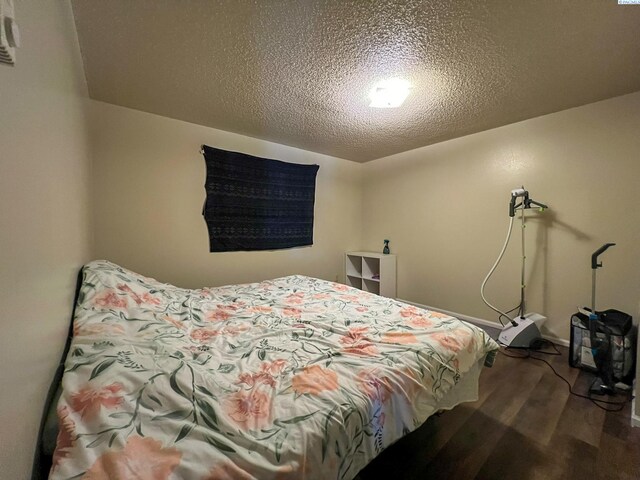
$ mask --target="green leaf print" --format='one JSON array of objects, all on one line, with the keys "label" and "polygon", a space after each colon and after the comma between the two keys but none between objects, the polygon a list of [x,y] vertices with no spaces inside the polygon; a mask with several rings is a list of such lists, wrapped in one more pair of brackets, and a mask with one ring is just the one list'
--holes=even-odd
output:
[{"label": "green leaf print", "polygon": [[161,415],[154,416],[151,420],[168,419],[177,419],[181,420],[186,418],[191,415],[192,412],[188,410],[176,410],[169,413]]},{"label": "green leaf print", "polygon": [[234,370],[235,366],[232,364],[220,364],[219,368],[218,366],[218,371],[220,371],[222,373],[229,373]]},{"label": "green leaf print", "polygon": [[196,387],[195,387],[197,391],[206,395],[213,398],[213,399],[217,399],[217,396],[215,395],[209,390],[205,387],[200,385],[196,385]]},{"label": "green leaf print", "polygon": [[110,414],[108,417],[118,419],[129,418],[133,416],[133,413],[127,412],[117,412]]},{"label": "green leaf print", "polygon": [[190,399],[180,388],[178,385],[176,378],[179,371],[182,368],[183,364],[181,363],[179,367],[171,373],[169,380],[170,385],[173,391],[179,395],[185,398]]},{"label": "green leaf print", "polygon": [[317,411],[312,413],[304,415],[297,416],[289,419],[283,420],[278,420],[273,423],[278,423],[285,424],[285,425],[298,423],[307,419],[319,412]]},{"label": "green leaf print", "polygon": [[175,441],[176,443],[183,439],[185,437],[192,431],[195,426],[194,424],[190,423],[185,425],[181,428],[181,429]]},{"label": "green leaf print", "polygon": [[199,399],[196,402],[201,413],[201,417],[205,424],[214,430],[219,431],[218,424],[218,420],[215,411],[211,405],[207,402],[203,400]]},{"label": "green leaf print", "polygon": [[216,439],[213,436],[207,435],[203,438],[210,444],[215,447],[219,450],[225,452],[235,453],[234,449],[228,445]]},{"label": "green leaf print", "polygon": [[275,443],[275,456],[277,461],[280,462],[282,450],[282,447],[286,438],[288,434],[285,430],[282,430],[280,435],[276,438]]},{"label": "green leaf print", "polygon": [[100,436],[93,441],[86,445],[86,448],[94,448],[105,442],[107,439],[107,437],[103,435],[104,436]]},{"label": "green leaf print", "polygon": [[110,358],[102,362],[95,367],[92,372],[89,379],[90,381],[98,376],[108,368],[115,363],[115,359]]}]

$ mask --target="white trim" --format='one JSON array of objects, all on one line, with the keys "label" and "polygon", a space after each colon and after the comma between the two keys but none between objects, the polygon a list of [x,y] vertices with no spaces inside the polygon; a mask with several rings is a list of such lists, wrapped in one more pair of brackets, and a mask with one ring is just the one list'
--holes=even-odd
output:
[{"label": "white trim", "polygon": [[[403,299],[397,298],[396,300],[416,306],[424,309],[431,310],[455,317],[459,319],[473,323],[490,327],[497,329],[501,329],[502,327],[499,323],[484,319],[470,316],[463,314],[446,310],[440,308],[434,307]],[[555,336],[547,335],[543,335],[543,338],[561,346],[569,347],[570,343],[568,340],[562,339]]]},{"label": "white trim", "polygon": [[636,414],[636,398],[635,394],[637,391],[638,387],[638,383],[636,380],[635,384],[634,395],[632,400],[631,415],[631,423],[632,427],[640,427],[640,416]]}]

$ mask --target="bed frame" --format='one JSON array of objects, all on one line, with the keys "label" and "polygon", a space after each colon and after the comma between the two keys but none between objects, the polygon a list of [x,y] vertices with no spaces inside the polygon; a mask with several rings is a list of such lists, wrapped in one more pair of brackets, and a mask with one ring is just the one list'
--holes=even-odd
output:
[{"label": "bed frame", "polygon": [[57,432],[56,404],[64,370],[64,366],[70,347],[73,334],[73,323],[75,315],[75,311],[82,283],[84,266],[79,271],[77,276],[74,297],[73,305],[69,327],[64,349],[53,378],[48,390],[43,409],[37,438],[36,447],[33,460],[31,480],[47,480],[52,464],[52,456],[46,453],[44,443],[44,438],[45,431],[49,428],[54,428]]}]

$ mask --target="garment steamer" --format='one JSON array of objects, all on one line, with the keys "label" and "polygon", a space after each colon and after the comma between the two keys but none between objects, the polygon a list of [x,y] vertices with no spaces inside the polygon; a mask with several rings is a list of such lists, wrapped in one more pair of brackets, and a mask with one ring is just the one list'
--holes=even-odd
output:
[{"label": "garment steamer", "polygon": [[[533,341],[541,338],[540,328],[547,318],[537,313],[526,313],[525,288],[525,264],[526,260],[525,247],[525,209],[538,208],[541,212],[549,207],[530,198],[528,191],[523,187],[511,191],[511,197],[509,205],[509,214],[510,220],[506,239],[498,258],[483,281],[480,290],[482,299],[487,306],[499,314],[499,320],[503,327],[498,338],[499,343],[505,346],[515,348],[529,348]],[[510,319],[508,312],[504,312],[492,305],[485,297],[484,290],[489,279],[496,269],[503,257],[510,240],[516,211],[520,211],[522,228],[521,243],[522,252],[520,304],[512,310],[518,309],[518,314]],[[503,318],[509,320],[508,324],[503,323]]]}]

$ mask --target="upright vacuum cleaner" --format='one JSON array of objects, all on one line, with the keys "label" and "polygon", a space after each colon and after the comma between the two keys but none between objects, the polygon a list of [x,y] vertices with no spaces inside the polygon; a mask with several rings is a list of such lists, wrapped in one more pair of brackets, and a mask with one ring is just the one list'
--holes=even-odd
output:
[{"label": "upright vacuum cleaner", "polygon": [[601,311],[596,311],[596,275],[597,269],[602,267],[602,263],[597,258],[616,243],[605,243],[591,255],[592,283],[591,308],[580,308],[578,312],[573,315],[571,321],[571,349],[569,357],[569,364],[598,374],[590,389],[590,394],[607,395],[614,394],[616,387],[627,388],[631,385],[634,375],[635,341],[631,315],[612,309]]},{"label": "upright vacuum cleaner", "polygon": [[598,263],[598,257],[602,254],[609,248],[616,245],[615,243],[606,243],[593,253],[591,258],[592,278],[592,289],[591,310],[589,314],[589,326],[591,350],[594,362],[597,370],[600,377],[596,379],[591,388],[591,393],[604,394],[612,394],[614,391],[614,386],[611,369],[611,357],[609,353],[609,342],[604,338],[597,335],[600,318],[596,310],[596,275],[597,269],[602,267],[602,263]]}]

